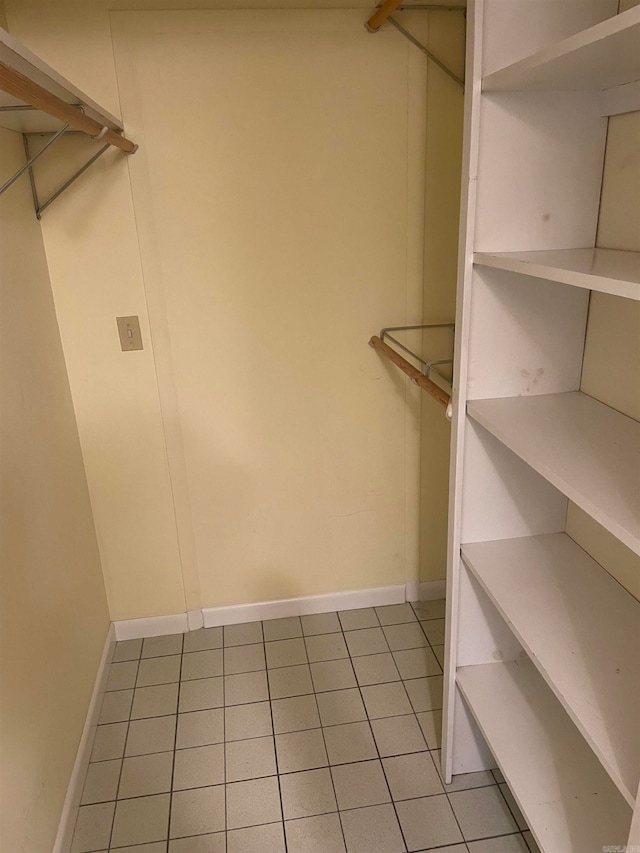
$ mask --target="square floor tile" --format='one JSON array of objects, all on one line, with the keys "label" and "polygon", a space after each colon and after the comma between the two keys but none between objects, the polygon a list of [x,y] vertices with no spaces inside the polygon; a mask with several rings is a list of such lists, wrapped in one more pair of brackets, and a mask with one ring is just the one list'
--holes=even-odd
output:
[{"label": "square floor tile", "polygon": [[316,816],[287,821],[285,826],[288,853],[345,853],[345,849],[340,820],[337,814],[326,814],[328,815]]},{"label": "square floor tile", "polygon": [[171,790],[171,784],[173,761],[173,752],[165,752],[128,758],[124,759],[118,792],[118,799],[126,799],[136,797],[143,797],[155,794],[160,794]]},{"label": "square floor tile", "polygon": [[216,744],[175,751],[173,790],[179,790],[224,784],[225,778],[224,744]]},{"label": "square floor tile", "polygon": [[223,675],[223,652],[219,649],[186,653],[183,655],[181,680],[184,681],[214,677]]},{"label": "square floor tile", "polygon": [[441,668],[433,652],[430,648],[427,647],[393,652],[393,656],[401,676],[406,680],[434,676],[441,673]]},{"label": "square floor tile", "polygon": [[136,684],[137,687],[144,687],[175,682],[180,680],[181,655],[176,655],[172,656],[166,656],[144,659],[140,661]]},{"label": "square floor tile", "polygon": [[169,819],[170,797],[168,793],[159,795],[126,800],[121,800],[117,803],[111,843],[111,847],[121,847],[147,843],[166,839]]},{"label": "square floor tile", "polygon": [[275,735],[279,773],[287,773],[327,766],[328,761],[322,729],[313,729],[308,730]]},{"label": "square floor tile", "polygon": [[396,808],[409,851],[418,851],[460,842],[463,838],[448,800],[444,794],[425,798],[404,801],[396,804]]},{"label": "square floor tile", "polygon": [[253,644],[263,642],[262,622],[253,622],[241,624],[225,626],[223,630],[223,641],[225,647],[231,646]]},{"label": "square floor tile", "polygon": [[225,708],[225,738],[227,742],[267,736],[273,734],[271,709],[269,702],[264,702],[233,706]]},{"label": "square floor tile", "polygon": [[131,714],[131,719],[138,719],[157,716],[166,716],[175,714],[177,710],[178,693],[179,685],[175,683],[139,688],[135,690]]},{"label": "square floor tile", "polygon": [[132,639],[134,640],[117,641],[112,662],[120,662],[137,660],[141,657],[142,643],[143,643],[142,639]]},{"label": "square floor tile", "polygon": [[371,720],[371,725],[380,756],[391,756],[427,750],[427,746],[414,714],[406,716],[398,716],[382,719]]},{"label": "square floor tile", "polygon": [[445,649],[444,645],[436,645],[432,646],[433,652],[441,667],[444,669]]},{"label": "square floor tile", "polygon": [[362,694],[367,712],[370,719],[404,715],[412,713],[412,708],[402,682],[392,682],[362,687]]},{"label": "square floor tile", "polygon": [[522,835],[519,834],[505,836],[488,839],[469,842],[468,847],[469,853],[529,853],[529,849]]},{"label": "square floor tile", "polygon": [[168,751],[174,750],[177,719],[176,715],[166,716],[132,721],[129,726],[125,753],[126,757]]},{"label": "square floor tile", "polygon": [[428,752],[421,752],[386,758],[382,761],[387,779],[394,801],[431,796],[444,793],[442,783]]},{"label": "square floor tile", "polygon": [[170,829],[170,837],[174,838],[223,831],[225,827],[225,789],[223,785],[174,792],[172,798]]},{"label": "square floor tile", "polygon": [[442,708],[443,683],[443,676],[433,676],[425,678],[421,678],[405,681],[404,683],[412,705],[415,712],[421,712],[431,710],[438,710]]},{"label": "square floor tile", "polygon": [[281,775],[280,781],[284,820],[288,820],[338,811],[330,773],[327,768],[323,768]]},{"label": "square floor tile", "polygon": [[341,812],[341,817],[348,853],[370,853],[374,851],[378,853],[403,853],[406,849],[393,805],[377,805],[364,808]]},{"label": "square floor tile", "polygon": [[164,636],[145,638],[143,644],[141,658],[150,658],[162,656],[182,655],[184,634],[173,634]]},{"label": "square floor tile", "polygon": [[224,704],[223,677],[216,677],[191,681],[180,684],[180,693],[179,712],[186,712],[220,707]]},{"label": "square floor tile", "polygon": [[314,662],[336,660],[349,657],[346,644],[342,633],[331,633],[312,636],[305,638],[305,642],[309,661]]},{"label": "square floor tile", "polygon": [[229,830],[279,821],[282,820],[278,780],[276,776],[233,783],[226,785],[227,799],[227,826]]},{"label": "square floor tile", "polygon": [[263,643],[229,647],[224,650],[224,671],[225,675],[236,674],[266,669],[264,647]]},{"label": "square floor tile", "polygon": [[418,622],[412,622],[404,624],[385,626],[383,630],[391,651],[422,648],[428,645],[424,632]]},{"label": "square floor tile", "polygon": [[341,623],[343,631],[348,631],[374,627],[379,627],[380,624],[373,608],[363,608],[359,609],[342,611],[337,612]]},{"label": "square floor tile", "polygon": [[71,847],[71,853],[90,853],[90,851],[107,850],[109,843],[115,806],[113,802],[84,806],[79,809]]},{"label": "square floor tile", "polygon": [[279,734],[316,728],[320,727],[320,720],[316,703],[316,697],[313,694],[274,700],[271,702],[274,728],[275,733]]},{"label": "square floor tile", "polygon": [[414,610],[419,620],[441,619],[445,617],[445,599],[439,599],[430,601],[414,602],[413,605]]},{"label": "square floor tile", "polygon": [[317,662],[310,665],[314,688],[317,693],[355,687],[357,684],[350,659],[332,661]]},{"label": "square floor tile", "polygon": [[331,726],[354,722],[365,721],[367,718],[365,709],[360,692],[356,687],[350,689],[319,693],[316,697],[321,720],[323,726]]},{"label": "square floor tile", "polygon": [[499,768],[492,768],[491,772],[496,782],[500,785],[506,782],[505,778]]},{"label": "square floor tile", "polygon": [[249,673],[225,676],[224,681],[224,693],[225,705],[232,705],[253,703],[267,700],[269,696],[266,673],[265,671],[258,671]]},{"label": "square floor tile", "polygon": [[307,663],[307,655],[303,638],[295,638],[274,641],[266,643],[266,650],[267,664],[269,668],[288,667]]},{"label": "square floor tile", "polygon": [[460,791],[449,794],[449,799],[466,841],[516,832],[518,828],[498,787],[494,786]]},{"label": "square floor tile", "polygon": [[331,773],[340,810],[350,809],[381,804],[390,802],[391,799],[380,760],[371,760],[355,763],[338,765],[331,768]]},{"label": "square floor tile", "polygon": [[369,724],[365,721],[328,727],[323,730],[330,764],[334,765],[378,758],[378,755]]},{"label": "square floor tile", "polygon": [[375,627],[372,628],[345,632],[345,637],[349,652],[352,657],[385,653],[390,651],[385,637],[381,627]]},{"label": "square floor tile", "polygon": [[378,684],[400,680],[400,675],[390,652],[381,654],[370,655],[353,658],[352,662],[358,683],[360,686]]},{"label": "square floor tile", "polygon": [[375,610],[381,625],[385,626],[412,622],[416,621],[416,616],[410,603],[405,604],[391,605],[376,607]]},{"label": "square floor tile", "polygon": [[81,799],[81,805],[86,805],[111,801],[116,799],[121,766],[121,760],[117,759],[90,764],[86,776]]},{"label": "square floor tile", "polygon": [[206,710],[179,714],[178,719],[176,739],[176,749],[180,749],[219,743],[224,742],[224,714],[223,709],[208,709]]},{"label": "square floor tile", "polygon": [[222,648],[223,642],[223,631],[222,627],[214,627],[210,628],[203,628],[189,632],[184,635],[183,653],[187,653],[191,652]]},{"label": "square floor tile", "polygon": [[442,730],[442,711],[431,711],[421,712],[416,715],[424,737],[430,750],[435,750],[441,748]]},{"label": "square floor tile", "polygon": [[111,724],[97,726],[92,749],[90,760],[94,762],[112,759],[121,758],[124,754],[125,742],[127,738],[127,729],[128,727],[126,722],[120,722]]},{"label": "square floor tile", "polygon": [[282,823],[274,823],[229,831],[227,835],[227,853],[286,853],[284,837],[284,831]]},{"label": "square floor tile", "polygon": [[299,616],[268,620],[264,620],[263,624],[264,640],[271,641],[303,637],[300,618]]},{"label": "square floor tile", "polygon": [[336,612],[302,616],[301,619],[303,634],[307,636],[337,632],[342,631],[338,617]]},{"label": "square floor tile", "polygon": [[286,667],[268,670],[269,688],[271,699],[287,698],[289,697],[313,693],[313,688],[309,666],[306,664],[303,665]]},{"label": "square floor tile", "polygon": [[233,782],[273,775],[277,772],[276,767],[274,741],[273,737],[267,737],[229,742],[225,744],[226,768],[226,782]]},{"label": "square floor tile", "polygon": [[[443,784],[446,793],[451,793],[474,788],[490,786],[494,784],[494,779],[490,770],[454,775],[450,784]],[[441,761],[441,756],[440,749],[432,752],[432,759],[442,780]]]},{"label": "square floor tile", "polygon": [[[169,844],[168,853],[225,853],[226,849],[226,833],[220,831],[219,833],[207,834],[170,840]],[[134,853],[156,853],[156,851],[141,849]],[[165,853],[166,849],[165,845],[157,853]],[[128,851],[119,851],[116,853],[128,853]]]},{"label": "square floor tile", "polygon": [[120,663],[112,663],[109,668],[109,672],[105,689],[106,692],[123,690],[133,688],[135,685],[139,662],[136,660]]},{"label": "square floor tile", "polygon": [[443,645],[445,640],[445,619],[434,619],[422,623],[422,627],[426,635],[429,642],[432,646],[437,645]]},{"label": "square floor tile", "polygon": [[134,691],[132,689],[105,694],[102,704],[99,719],[99,724],[113,723],[128,720],[130,716]]}]

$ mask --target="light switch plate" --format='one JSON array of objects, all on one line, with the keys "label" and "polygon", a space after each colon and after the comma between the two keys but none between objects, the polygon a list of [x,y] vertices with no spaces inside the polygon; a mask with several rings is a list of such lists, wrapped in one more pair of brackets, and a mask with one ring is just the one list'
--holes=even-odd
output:
[{"label": "light switch plate", "polygon": [[122,352],[123,351],[143,350],[143,346],[138,316],[116,317]]}]

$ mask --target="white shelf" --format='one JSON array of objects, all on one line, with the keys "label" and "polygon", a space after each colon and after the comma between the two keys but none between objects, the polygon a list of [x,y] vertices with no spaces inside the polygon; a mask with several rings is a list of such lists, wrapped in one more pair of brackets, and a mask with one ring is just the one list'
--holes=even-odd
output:
[{"label": "white shelf", "polygon": [[605,845],[626,845],[632,813],[598,761],[529,660],[464,667],[456,671],[456,682],[517,801],[541,849],[550,853],[601,853]]},{"label": "white shelf", "polygon": [[[31,52],[4,30],[0,28],[0,61],[19,72],[69,104],[82,105],[86,114],[97,121],[113,130],[122,131],[123,126],[119,119],[109,113]],[[0,126],[16,131],[27,133],[58,131],[63,123],[38,110],[9,111],[0,111]],[[22,105],[22,102],[0,90],[0,107]]]},{"label": "white shelf", "polygon": [[474,264],[509,271],[516,273],[640,301],[640,252],[593,248],[574,249],[497,253],[474,253]]},{"label": "white shelf", "polygon": [[640,424],[581,392],[468,401],[467,414],[492,434],[559,490],[637,554],[640,554]]},{"label": "white shelf", "polygon": [[589,90],[604,90],[638,80],[640,76],[640,7],[635,7],[585,30],[545,48],[526,58],[486,76],[482,82],[482,91]]},{"label": "white shelf", "polygon": [[462,557],[589,744],[630,806],[634,805],[640,777],[640,724],[638,718],[640,703],[640,604],[565,533],[462,545]]}]

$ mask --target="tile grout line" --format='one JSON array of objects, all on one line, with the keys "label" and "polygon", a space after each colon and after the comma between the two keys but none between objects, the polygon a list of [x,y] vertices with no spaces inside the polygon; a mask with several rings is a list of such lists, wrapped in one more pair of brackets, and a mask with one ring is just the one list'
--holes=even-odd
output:
[{"label": "tile grout line", "polygon": [[[325,752],[327,759],[327,768],[336,806],[336,812],[338,819],[338,823],[343,841],[345,851],[347,851],[347,843],[343,825],[340,815],[340,808],[334,782],[323,725],[316,691],[310,664],[309,660],[308,662],[311,681],[312,682],[314,702],[318,716]],[[341,628],[340,635],[346,648],[346,641],[340,620],[336,611],[336,617]],[[304,635],[303,640],[308,660],[308,650],[305,636]]]},{"label": "tile grout line", "polygon": [[277,746],[275,728],[273,716],[273,709],[271,695],[271,688],[269,676],[269,669],[267,665],[266,642],[264,632],[264,619],[260,623],[263,640],[265,660],[265,676],[267,687],[267,699],[269,706],[275,763],[279,797],[281,818],[280,822],[282,827],[283,839],[285,853],[288,851],[288,841],[287,839],[282,794]]},{"label": "tile grout line", "polygon": [[135,696],[135,687],[137,681],[144,641],[142,641],[140,649],[140,656],[137,660],[136,675],[134,682],[134,687],[132,691],[131,702],[127,722],[127,727],[122,756],[117,786],[115,791],[114,806],[108,843],[107,847],[109,851],[112,845],[118,801],[118,795],[123,773],[126,754],[126,747],[129,735],[131,720],[131,715],[133,708],[133,704]]},{"label": "tile grout line", "polygon": [[166,851],[169,852],[170,838],[170,833],[173,805],[173,792],[175,773],[175,765],[179,718],[179,708],[184,651],[185,634],[183,632],[181,648],[178,687],[178,691],[176,701],[176,722],[174,735],[173,756],[171,774],[169,797],[169,807],[166,834],[167,832],[166,845]]}]

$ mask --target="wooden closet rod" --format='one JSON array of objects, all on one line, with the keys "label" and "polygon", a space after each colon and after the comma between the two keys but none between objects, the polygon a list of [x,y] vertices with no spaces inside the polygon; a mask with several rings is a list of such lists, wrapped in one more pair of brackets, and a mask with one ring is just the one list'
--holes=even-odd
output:
[{"label": "wooden closet rod", "polygon": [[373,336],[370,340],[370,344],[404,372],[413,382],[435,399],[439,403],[446,408],[449,404],[451,397],[447,392],[427,377],[377,336]]},{"label": "wooden closet rod", "polygon": [[133,142],[111,129],[105,130],[101,123],[86,115],[79,109],[69,104],[14,69],[0,62],[0,89],[37,109],[67,124],[71,129],[80,131],[92,137],[98,137],[106,144],[112,145],[127,153],[133,153],[137,147]]},{"label": "wooden closet rod", "polygon": [[380,7],[378,7],[367,23],[367,28],[371,31],[377,31],[381,26],[403,1],[404,0],[386,0]]}]

